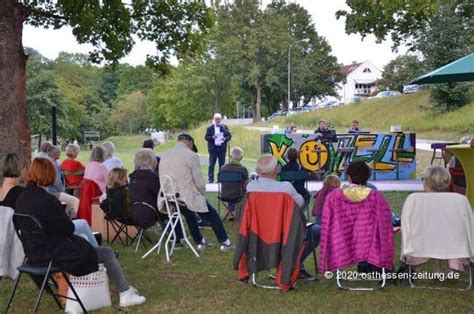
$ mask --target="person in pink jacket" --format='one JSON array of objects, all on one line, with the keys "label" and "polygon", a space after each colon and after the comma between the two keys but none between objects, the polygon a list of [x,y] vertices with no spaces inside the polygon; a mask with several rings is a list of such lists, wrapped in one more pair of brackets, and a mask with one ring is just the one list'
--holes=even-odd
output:
[{"label": "person in pink jacket", "polygon": [[93,181],[97,184],[100,189],[102,193],[105,193],[106,189],[108,174],[108,170],[105,165],[102,164],[105,159],[105,154],[104,149],[100,146],[98,146],[93,148],[89,162],[85,169],[84,175],[84,179],[88,179]]},{"label": "person in pink jacket", "polygon": [[381,193],[365,186],[370,174],[370,170],[364,162],[358,161],[351,163],[347,169],[350,185],[332,192],[327,196],[322,213],[320,252],[320,271],[322,272],[345,268],[356,263],[369,266],[369,269],[385,268],[389,270],[393,270],[394,246],[394,241],[389,204]]}]

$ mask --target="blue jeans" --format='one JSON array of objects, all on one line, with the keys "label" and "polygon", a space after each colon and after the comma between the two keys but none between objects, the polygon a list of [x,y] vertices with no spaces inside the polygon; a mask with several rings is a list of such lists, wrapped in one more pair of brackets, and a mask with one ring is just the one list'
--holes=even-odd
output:
[{"label": "blue jeans", "polygon": [[[209,221],[212,228],[219,242],[222,243],[229,239],[223,225],[223,224],[217,212],[209,202],[207,201],[208,212],[204,213],[198,213],[201,217]],[[185,205],[180,207],[180,212],[184,215],[194,241],[197,244],[201,244],[203,240],[196,218],[195,212],[191,211]]]},{"label": "blue jeans", "polygon": [[306,228],[306,233],[304,241],[306,242],[301,260],[301,269],[304,270],[305,268],[303,263],[306,258],[312,253],[314,249],[318,247],[320,243],[320,239],[321,231],[320,225],[316,224],[314,224]]},{"label": "blue jeans", "polygon": [[321,226],[321,220],[322,214],[317,214],[313,217],[315,217],[315,223]]},{"label": "blue jeans", "polygon": [[214,172],[215,164],[218,158],[219,164],[219,169],[224,165],[225,161],[226,147],[221,146],[216,148],[214,151],[209,151],[209,161],[208,176],[208,180],[210,181],[214,181]]},{"label": "blue jeans", "polygon": [[99,246],[96,239],[93,234],[91,229],[86,220],[82,219],[77,219],[72,221],[75,227],[74,234],[80,236],[85,239],[94,247],[99,247]]}]

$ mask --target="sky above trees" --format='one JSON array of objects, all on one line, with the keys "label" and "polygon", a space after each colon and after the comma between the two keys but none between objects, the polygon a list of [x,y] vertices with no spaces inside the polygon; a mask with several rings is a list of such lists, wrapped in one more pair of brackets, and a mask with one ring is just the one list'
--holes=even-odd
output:
[{"label": "sky above trees", "polygon": [[[347,8],[344,0],[299,0],[297,1],[290,1],[301,5],[308,10],[316,27],[318,34],[325,37],[331,46],[334,55],[338,58],[338,62],[348,64],[354,61],[362,62],[368,59],[381,69],[391,60],[397,56],[406,52],[406,48],[403,46],[399,48],[399,53],[393,53],[391,49],[392,42],[388,40],[380,44],[375,44],[375,37],[371,35],[361,41],[361,36],[357,34],[349,35],[345,34],[345,19],[336,20],[335,11]],[[23,42],[25,47],[30,47],[37,50],[46,57],[51,59],[55,59],[61,51],[88,53],[91,49],[91,45],[79,45],[72,34],[70,28],[66,27],[59,30],[36,28],[25,24]],[[154,43],[145,42],[141,42],[136,39],[137,43],[131,53],[120,62],[136,65],[143,64],[147,54],[155,54]],[[264,0],[264,5],[270,3],[270,0]]]}]

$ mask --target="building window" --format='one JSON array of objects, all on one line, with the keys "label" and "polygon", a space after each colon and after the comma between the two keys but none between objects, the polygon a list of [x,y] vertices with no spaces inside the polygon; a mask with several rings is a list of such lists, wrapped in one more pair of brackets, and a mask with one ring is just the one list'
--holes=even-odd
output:
[{"label": "building window", "polygon": [[365,68],[363,71],[363,73],[371,73],[371,70],[369,68]]}]

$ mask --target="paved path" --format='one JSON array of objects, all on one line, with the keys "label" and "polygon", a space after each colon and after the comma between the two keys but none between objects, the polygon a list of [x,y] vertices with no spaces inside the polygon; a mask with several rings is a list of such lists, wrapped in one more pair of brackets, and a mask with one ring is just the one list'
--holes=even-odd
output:
[{"label": "paved path", "polygon": [[[389,180],[385,181],[369,181],[376,186],[379,191],[423,191],[423,184],[421,180]],[[322,181],[308,181],[308,190],[312,192],[312,191],[316,191],[322,188]],[[206,183],[206,192],[217,192],[218,188],[217,183],[210,183],[212,184]],[[344,184],[348,184],[347,180],[346,182],[341,182]]]}]

